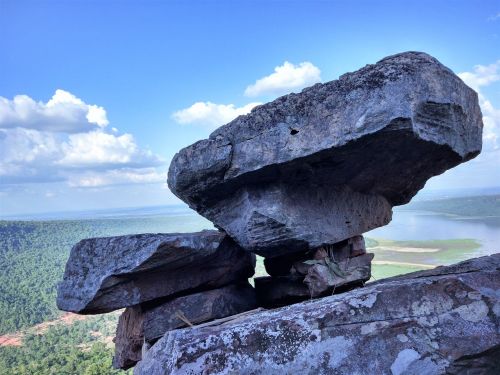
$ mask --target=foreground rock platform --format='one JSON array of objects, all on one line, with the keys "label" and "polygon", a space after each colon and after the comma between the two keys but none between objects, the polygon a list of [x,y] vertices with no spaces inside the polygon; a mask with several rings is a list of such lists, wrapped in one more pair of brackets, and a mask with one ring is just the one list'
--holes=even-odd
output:
[{"label": "foreground rock platform", "polygon": [[500,254],[470,260],[452,266],[423,271],[380,281],[350,292],[268,311],[251,313],[229,322],[173,331],[167,334],[147,351],[134,370],[134,375],[187,374],[425,374],[498,374],[500,369]]},{"label": "foreground rock platform", "polygon": [[115,343],[115,354],[113,360],[113,367],[120,369],[127,369],[135,365],[142,357],[143,346],[150,346],[169,331],[193,325],[242,313],[257,308],[255,290],[246,282],[188,295],[164,302],[157,302],[156,306],[140,305],[127,308],[120,316],[116,332]]},{"label": "foreground rock platform", "polygon": [[212,289],[236,282],[245,281],[254,274],[255,256],[245,251],[223,232],[209,230],[195,233],[159,234],[144,234],[88,239],[81,241],[72,248],[63,279],[58,288],[57,305],[59,309],[84,314],[103,313],[161,298],[195,293],[202,290]]},{"label": "foreground rock platform", "polygon": [[391,222],[392,206],[406,204],[424,185],[428,179],[476,156],[481,151],[482,118],[476,93],[462,82],[460,78],[434,58],[424,53],[407,52],[385,58],[377,63],[344,75],[337,80],[312,86],[297,94],[287,95],[253,109],[250,114],[240,117],[214,131],[209,137],[182,150],[174,157],[169,169],[168,184],[173,193],[226,232],[246,250],[268,257],[303,251],[338,242]]}]

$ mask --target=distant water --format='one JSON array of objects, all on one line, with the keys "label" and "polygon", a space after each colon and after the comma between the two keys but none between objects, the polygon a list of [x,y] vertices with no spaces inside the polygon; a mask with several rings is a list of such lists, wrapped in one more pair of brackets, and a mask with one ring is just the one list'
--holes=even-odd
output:
[{"label": "distant water", "polygon": [[471,255],[475,256],[488,255],[495,253],[500,252],[500,218],[476,218],[452,217],[425,211],[418,211],[403,209],[395,209],[391,223],[366,233],[366,237],[395,240],[399,241],[408,240],[437,240],[460,239],[474,239],[480,243],[481,247]]},{"label": "distant water", "polygon": [[[468,218],[452,217],[425,211],[418,211],[405,208],[395,208],[391,223],[385,226],[371,231],[365,234],[366,237],[394,240],[425,240],[474,239],[480,243],[481,247],[468,256],[478,256],[492,254],[500,251],[500,218]],[[6,220],[34,220],[38,221],[49,220],[125,220],[130,233],[146,232],[187,232],[213,228],[212,223],[199,215],[186,205],[172,205],[168,206],[161,206],[100,210],[77,212],[65,212],[2,217]]]},{"label": "distant water", "polygon": [[134,218],[158,216],[196,215],[194,211],[190,209],[187,205],[180,204],[178,205],[152,206],[148,207],[119,208],[115,209],[90,210],[86,211],[76,211],[56,212],[29,214],[25,214],[1,216],[0,219],[5,220],[68,220],[91,219],[120,218]]}]

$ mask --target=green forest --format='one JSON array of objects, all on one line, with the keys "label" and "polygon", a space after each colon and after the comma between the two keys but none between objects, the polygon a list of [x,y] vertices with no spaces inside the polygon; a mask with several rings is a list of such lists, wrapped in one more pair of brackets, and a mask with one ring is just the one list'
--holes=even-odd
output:
[{"label": "green forest", "polygon": [[[62,278],[65,264],[72,246],[83,238],[151,232],[176,232],[201,230],[207,227],[207,222],[194,215],[171,217],[152,217],[86,220],[39,221],[0,221],[0,270],[0,335],[26,329],[39,323],[54,319],[61,315],[55,304],[57,284]],[[116,324],[117,313],[93,317],[67,326],[57,325],[50,328],[42,335],[27,333],[24,337],[22,347],[0,346],[0,374],[101,374],[113,374],[118,372],[111,370],[112,346],[102,342],[102,338],[90,335],[91,330],[113,337]]]},{"label": "green forest", "polygon": [[[62,278],[65,264],[72,246],[83,238],[141,233],[190,232],[211,228],[211,224],[201,217],[188,213],[174,215],[72,220],[30,221],[0,221],[0,336],[11,333],[22,334],[22,346],[0,346],[0,375],[15,374],[71,374],[98,375],[125,373],[111,369],[113,350],[112,340],[119,312],[87,318],[67,325],[59,324],[51,326],[41,334],[28,327],[58,318],[62,313],[58,311],[55,303],[57,284]],[[425,263],[431,258],[448,264],[450,259],[478,248],[479,244],[475,239],[453,239],[433,241],[396,241],[367,238],[367,247],[376,249],[378,264],[374,264],[373,272],[376,279],[421,269],[419,263]],[[493,196],[442,200],[412,203],[409,208],[437,212],[453,220],[456,214],[473,220],[478,213],[492,215],[482,219],[486,223],[490,220],[495,220],[493,228],[498,226],[500,199],[499,195]],[[419,252],[397,251],[402,247],[419,247]],[[257,274],[265,273],[261,258],[257,265]]]}]

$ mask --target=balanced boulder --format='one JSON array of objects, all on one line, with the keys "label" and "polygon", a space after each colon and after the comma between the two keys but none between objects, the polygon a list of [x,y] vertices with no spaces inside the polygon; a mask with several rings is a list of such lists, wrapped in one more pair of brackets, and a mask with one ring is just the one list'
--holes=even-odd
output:
[{"label": "balanced boulder", "polygon": [[255,256],[243,250],[223,232],[213,231],[204,231],[196,233],[159,234],[143,234],[82,240],[73,247],[65,270],[64,277],[58,288],[57,304],[59,309],[84,314],[103,313],[165,297],[172,297],[195,293],[202,290],[212,289],[236,282],[245,281],[254,274]]},{"label": "balanced boulder", "polygon": [[303,251],[338,242],[386,224],[391,220],[393,206],[407,203],[424,185],[428,179],[476,156],[481,151],[482,119],[477,94],[449,69],[426,53],[408,52],[388,57],[353,73],[344,74],[337,80],[312,86],[297,94],[290,94],[255,108],[247,115],[239,117],[213,132],[210,137],[181,150],[174,158],[169,169],[168,184],[173,193],[228,234],[246,250],[268,257]]}]

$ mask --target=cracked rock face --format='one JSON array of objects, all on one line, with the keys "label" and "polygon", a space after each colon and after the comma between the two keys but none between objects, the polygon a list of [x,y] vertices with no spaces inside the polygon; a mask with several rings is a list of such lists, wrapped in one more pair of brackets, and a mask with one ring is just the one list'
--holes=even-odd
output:
[{"label": "cracked rock face", "polygon": [[476,156],[481,151],[482,118],[476,93],[462,82],[454,73],[426,53],[408,52],[389,57],[325,84],[317,84],[297,94],[290,94],[258,107],[213,132],[208,139],[200,141],[180,151],[170,165],[168,183],[171,190],[191,207],[223,229],[245,249],[267,257],[274,257],[335,243],[386,224],[391,220],[392,206],[407,203],[424,185],[428,179]]},{"label": "cracked rock face", "polygon": [[254,274],[255,256],[245,251],[224,233],[216,231],[203,231],[195,233],[165,234],[145,234],[89,239],[83,240],[74,246],[67,263],[63,280],[58,286],[57,305],[59,309],[84,314],[103,313],[165,297],[174,297],[219,287],[236,282],[245,281]]},{"label": "cracked rock face", "polygon": [[220,325],[176,330],[167,334],[147,351],[135,369],[134,375],[187,374],[373,374],[462,374],[466,373],[497,374],[500,370],[500,254],[462,262],[457,265],[419,272],[380,281],[349,292],[269,311],[256,312]]}]

